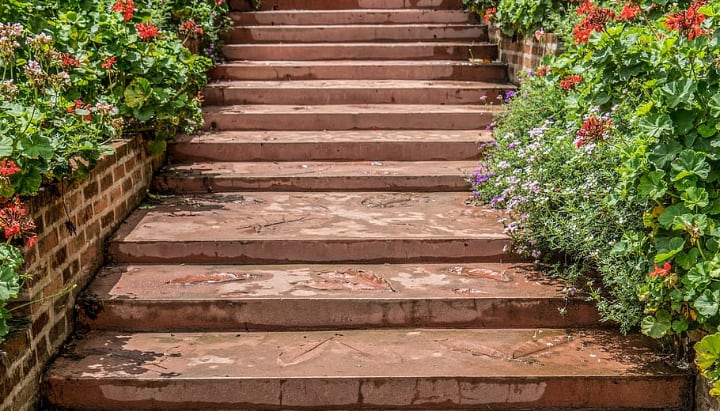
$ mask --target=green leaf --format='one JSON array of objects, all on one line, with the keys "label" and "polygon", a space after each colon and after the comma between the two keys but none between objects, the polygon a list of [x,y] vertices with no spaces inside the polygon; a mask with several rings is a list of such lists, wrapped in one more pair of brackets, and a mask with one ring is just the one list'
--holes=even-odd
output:
[{"label": "green leaf", "polygon": [[666,208],[662,214],[658,217],[658,221],[662,227],[667,229],[671,227],[675,220],[675,217],[692,212],[683,204],[676,204]]},{"label": "green leaf", "polygon": [[36,135],[27,135],[19,139],[17,143],[17,149],[26,157],[35,159],[39,158],[43,158],[47,159],[53,156],[54,151],[51,140],[45,136],[34,134]]},{"label": "green leaf", "polygon": [[658,310],[654,316],[648,316],[643,319],[641,323],[641,331],[646,335],[652,338],[662,338],[671,330],[671,315],[665,310]]},{"label": "green leaf", "polygon": [[704,180],[708,177],[711,167],[705,160],[704,155],[693,150],[684,150],[679,155],[677,161],[672,163],[672,168],[678,173],[673,177],[673,181],[677,181],[686,177],[695,175]]},{"label": "green leaf", "polygon": [[649,154],[649,161],[654,164],[657,169],[662,168],[669,162],[675,159],[682,149],[682,146],[676,140],[672,140],[667,143],[663,144],[658,144],[653,151]]},{"label": "green leaf", "polygon": [[693,305],[700,315],[708,318],[715,316],[720,308],[720,290],[710,291],[712,290],[705,290],[700,297],[696,299]]},{"label": "green leaf", "polygon": [[685,244],[685,240],[680,237],[672,237],[666,244],[664,240],[659,237],[656,241],[658,249],[658,253],[655,257],[654,262],[657,263],[663,262],[668,260],[683,250]]},{"label": "green leaf", "polygon": [[693,186],[695,187],[689,187],[686,191],[682,192],[680,196],[684,203],[688,208],[697,210],[706,207],[709,203],[709,196],[705,188],[699,187]]},{"label": "green leaf", "polygon": [[0,157],[8,157],[12,155],[13,153],[13,139],[10,137],[6,135],[2,135],[1,137],[0,135]]},{"label": "green leaf", "polygon": [[717,133],[717,129],[713,126],[709,126],[708,124],[701,124],[701,125],[697,127],[697,130],[700,135],[705,138],[709,138],[713,136]]},{"label": "green leaf", "polygon": [[688,104],[693,102],[694,98],[694,93],[696,86],[694,81],[689,77],[684,77],[684,78],[665,84],[661,90],[666,98],[666,102],[670,108],[674,108],[680,104]]},{"label": "green leaf", "polygon": [[714,333],[706,336],[701,340],[695,344],[694,348],[696,355],[695,360],[695,364],[699,367],[700,371],[703,375],[712,368],[715,368],[720,362],[720,333]]},{"label": "green leaf", "polygon": [[672,120],[669,115],[665,114],[654,113],[654,114],[643,117],[642,118],[639,123],[640,128],[649,136],[654,138],[658,138],[665,134],[671,134],[674,130]]},{"label": "green leaf", "polygon": [[686,134],[695,127],[695,123],[696,115],[694,112],[686,110],[678,110],[671,114],[675,128],[676,133],[681,134]]},{"label": "green leaf", "polygon": [[652,171],[641,177],[638,187],[638,193],[653,200],[660,198],[666,193],[668,185],[664,179],[665,175],[664,171],[658,170],[660,171]]},{"label": "green leaf", "polygon": [[148,80],[140,77],[133,80],[124,91],[125,104],[131,108],[139,108],[145,105],[150,100],[152,93],[152,86]]},{"label": "green leaf", "polygon": [[716,118],[720,117],[720,93],[717,93],[713,95],[713,97],[709,100],[708,105],[709,109],[710,107],[710,114],[715,118]]}]

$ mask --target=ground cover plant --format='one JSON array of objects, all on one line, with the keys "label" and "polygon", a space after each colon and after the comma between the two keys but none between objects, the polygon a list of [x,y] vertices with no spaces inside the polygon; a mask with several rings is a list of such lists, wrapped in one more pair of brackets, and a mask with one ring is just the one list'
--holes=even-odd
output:
[{"label": "ground cover plant", "polygon": [[164,150],[165,139],[180,131],[189,131],[200,124],[200,92],[206,81],[206,73],[214,58],[220,31],[227,26],[225,0],[5,0],[0,3],[0,62],[2,66],[0,82],[0,226],[5,242],[0,244],[0,343],[8,331],[7,320],[12,316],[7,307],[8,300],[17,296],[21,283],[22,247],[30,247],[36,242],[35,227],[19,197],[36,194],[40,186],[85,177],[103,153],[111,151],[109,144],[117,136],[145,134],[153,150]]},{"label": "ground cover plant", "polygon": [[712,394],[720,394],[720,267],[720,45],[720,1],[583,2],[575,4],[565,54],[549,59],[529,76],[517,93],[509,99],[509,112],[497,121],[495,145],[489,149],[488,160],[471,176],[476,200],[508,211],[505,229],[516,241],[517,251],[530,255],[569,281],[568,293],[584,290],[597,300],[603,318],[617,323],[624,332],[636,327],[651,337],[673,341],[679,353],[703,337],[696,347],[696,365],[715,385]]}]

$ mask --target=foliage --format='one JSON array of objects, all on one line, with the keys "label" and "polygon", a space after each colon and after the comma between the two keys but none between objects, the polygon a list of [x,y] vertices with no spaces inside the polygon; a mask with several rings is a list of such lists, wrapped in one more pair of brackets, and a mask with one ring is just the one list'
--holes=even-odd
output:
[{"label": "foliage", "polygon": [[[586,0],[578,9],[580,20],[572,30],[573,41],[567,52],[538,69],[511,101],[510,112],[499,122],[497,147],[479,173],[489,177],[479,179],[473,175],[476,197],[511,212],[506,230],[517,240],[520,251],[545,253],[553,261],[562,261],[563,276],[578,281],[578,272],[590,272],[595,285],[589,290],[598,301],[604,318],[618,322],[625,331],[636,325],[648,336],[683,341],[691,334],[716,333],[720,324],[720,177],[720,69],[717,62],[720,53],[720,0],[690,2],[598,5]],[[713,380],[718,377],[717,364],[707,359],[717,336],[698,346],[700,369]]]},{"label": "foliage", "polygon": [[573,21],[572,15],[576,7],[572,2],[557,0],[462,0],[465,7],[473,11],[483,18],[486,23],[493,22],[508,36],[521,35],[530,35],[536,32],[551,32],[562,34]]},{"label": "foliage", "polygon": [[201,123],[200,93],[206,82],[206,72],[212,63],[212,57],[191,52],[190,48],[213,57],[221,29],[227,25],[225,0],[54,0],[5,0],[0,3],[0,143],[0,224],[7,241],[0,250],[0,342],[7,331],[7,300],[16,295],[20,276],[14,253],[6,250],[35,242],[34,226],[17,195],[34,195],[43,183],[85,177],[103,153],[110,152],[109,142],[120,135],[143,133],[154,138],[151,147],[162,151],[165,139],[180,130],[189,131]]},{"label": "foliage", "polygon": [[710,390],[710,394],[716,397],[720,397],[720,334],[717,333],[706,336],[695,345],[696,356],[695,363],[700,371],[701,375],[707,379],[712,386]]}]

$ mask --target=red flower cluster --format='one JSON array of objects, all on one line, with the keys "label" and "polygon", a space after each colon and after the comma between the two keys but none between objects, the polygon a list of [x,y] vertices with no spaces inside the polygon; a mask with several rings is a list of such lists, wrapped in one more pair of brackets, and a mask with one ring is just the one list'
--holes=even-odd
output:
[{"label": "red flower cluster", "polygon": [[580,75],[570,75],[560,80],[560,85],[563,90],[567,90],[572,88],[577,84],[581,83],[583,81],[583,77]]},{"label": "red flower cluster", "polygon": [[113,56],[110,57],[102,63],[101,62],[101,67],[107,70],[110,70],[116,62],[116,58]]},{"label": "red flower cluster", "polygon": [[22,170],[15,164],[13,160],[3,159],[0,163],[0,176],[8,177]]},{"label": "red flower cluster", "polygon": [[578,15],[586,14],[582,21],[573,30],[574,40],[575,44],[582,44],[588,42],[590,36],[593,31],[600,32],[604,29],[607,22],[616,18],[616,14],[613,10],[609,9],[595,7],[594,3],[588,0],[581,4],[580,8],[578,10]]},{"label": "red flower cluster", "polygon": [[25,240],[28,248],[35,244],[38,240],[37,236],[35,232],[36,226],[32,218],[27,215],[27,211],[24,207],[20,199],[16,196],[12,200],[8,201],[0,211],[0,226],[2,227],[6,239],[11,240],[15,238],[21,238]]},{"label": "red flower cluster", "polygon": [[61,56],[61,61],[63,66],[66,68],[80,67],[81,64],[80,61],[68,53],[63,53]]},{"label": "red flower cluster", "polygon": [[123,14],[123,18],[125,21],[129,21],[133,18],[134,8],[135,8],[133,0],[119,0],[112,6],[112,10]]},{"label": "red flower cluster", "polygon": [[536,73],[539,77],[544,77],[549,73],[550,67],[548,66],[541,66],[537,68]]},{"label": "red flower cluster", "polygon": [[[76,109],[80,109],[89,111],[93,107],[89,104],[85,104],[82,100],[79,99],[74,101],[74,106],[68,107],[67,111],[69,112],[67,113],[74,113]],[[92,118],[91,112],[82,116],[84,119],[90,121]]]},{"label": "red flower cluster", "polygon": [[664,263],[663,267],[661,268],[656,265],[654,265],[654,270],[648,274],[650,278],[657,277],[663,277],[667,276],[670,272],[672,268],[671,264],[669,262],[665,262],[667,263]]},{"label": "red flower cluster", "polygon": [[490,22],[492,18],[495,14],[497,12],[497,8],[495,7],[493,7],[486,10],[485,9],[484,18],[485,23],[490,23]]},{"label": "red flower cluster", "polygon": [[624,21],[633,20],[638,14],[642,13],[640,7],[634,4],[626,3],[623,7],[619,16],[618,20]]},{"label": "red flower cluster", "polygon": [[610,127],[612,127],[612,121],[609,119],[603,119],[593,116],[585,120],[584,120],[581,127],[576,134],[575,146],[578,148],[592,141],[596,141],[605,138],[607,132]]},{"label": "red flower cluster", "polygon": [[186,33],[190,34],[203,35],[204,31],[202,27],[197,24],[194,19],[190,19],[180,24],[179,29],[181,33]]},{"label": "red flower cluster", "polygon": [[688,40],[692,40],[706,33],[708,33],[699,26],[705,21],[707,16],[698,11],[701,6],[705,4],[705,0],[697,0],[690,5],[687,11],[683,12],[672,13],[666,16],[665,26],[670,30],[677,30],[683,35],[687,36]]},{"label": "red flower cluster", "polygon": [[144,40],[149,40],[155,38],[159,33],[159,29],[151,23],[139,23],[134,26],[138,32],[139,36]]}]

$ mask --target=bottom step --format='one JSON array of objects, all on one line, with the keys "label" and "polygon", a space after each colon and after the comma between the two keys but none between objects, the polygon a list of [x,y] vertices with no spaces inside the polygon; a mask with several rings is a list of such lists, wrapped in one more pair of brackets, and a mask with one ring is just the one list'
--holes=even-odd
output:
[{"label": "bottom step", "polygon": [[392,330],[325,332],[170,334],[135,334],[93,333],[87,335],[49,370],[45,382],[45,394],[52,405],[80,410],[127,409],[199,410],[218,409],[230,410],[467,409],[547,409],[570,408],[597,409],[689,409],[691,389],[690,374],[666,365],[644,338],[620,336],[605,330],[565,331],[552,329],[516,330],[447,330],[412,329]]}]

